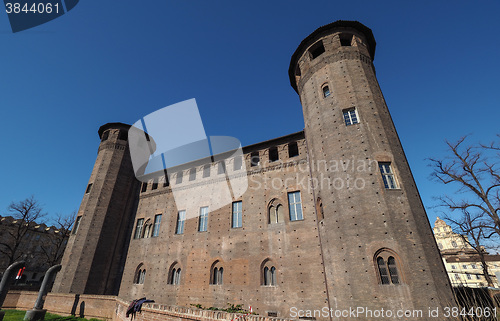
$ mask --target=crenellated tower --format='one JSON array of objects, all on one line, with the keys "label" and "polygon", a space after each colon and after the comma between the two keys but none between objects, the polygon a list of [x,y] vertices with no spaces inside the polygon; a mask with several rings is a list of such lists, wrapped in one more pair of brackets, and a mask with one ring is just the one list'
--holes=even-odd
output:
[{"label": "crenellated tower", "polygon": [[292,57],[289,70],[290,83],[299,95],[303,108],[306,139],[323,256],[329,304],[332,309],[364,307],[371,309],[421,309],[425,314],[417,320],[426,320],[428,307],[453,306],[452,291],[426,214],[395,128],[377,80],[373,63],[376,42],[371,30],[357,21],[338,21],[319,28],[302,41]]},{"label": "crenellated tower", "polygon": [[101,140],[96,161],[92,172],[70,237],[62,261],[62,268],[57,277],[53,288],[53,292],[87,294],[117,294],[121,279],[128,242],[137,204],[140,183],[134,176],[127,139],[130,125],[119,123],[109,123],[100,127],[98,133]]}]

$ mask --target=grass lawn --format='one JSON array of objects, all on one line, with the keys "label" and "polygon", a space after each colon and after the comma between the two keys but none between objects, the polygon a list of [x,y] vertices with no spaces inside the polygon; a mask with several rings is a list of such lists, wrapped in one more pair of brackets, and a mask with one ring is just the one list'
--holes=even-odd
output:
[{"label": "grass lawn", "polygon": [[[44,320],[51,321],[102,321],[94,318],[89,320],[84,318],[79,318],[71,316],[61,316],[53,314],[47,313]],[[21,321],[25,318],[24,317],[26,311],[14,310],[3,310],[1,311],[5,311],[5,316],[3,320],[4,321]]]}]

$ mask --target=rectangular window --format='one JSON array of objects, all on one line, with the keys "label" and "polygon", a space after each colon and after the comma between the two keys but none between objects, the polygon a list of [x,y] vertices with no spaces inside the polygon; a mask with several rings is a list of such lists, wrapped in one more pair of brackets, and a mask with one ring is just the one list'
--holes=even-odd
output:
[{"label": "rectangular window", "polygon": [[142,219],[138,219],[137,222],[135,231],[134,238],[135,239],[141,238],[142,234],[143,225],[144,223],[144,218],[140,218]]},{"label": "rectangular window", "polygon": [[147,183],[145,182],[143,182],[141,188],[141,193],[144,192],[146,192],[147,188]]},{"label": "rectangular window", "polygon": [[232,205],[232,228],[241,228],[242,226],[242,201],[237,201],[239,202],[233,202]]},{"label": "rectangular window", "polygon": [[311,47],[309,50],[312,59],[314,59],[316,58],[325,52],[325,49],[322,40],[320,40],[312,46]]},{"label": "rectangular window", "polygon": [[198,231],[201,232],[207,231],[208,219],[208,207],[201,207],[200,209],[199,222],[199,226]]},{"label": "rectangular window", "polygon": [[158,183],[157,182],[153,182],[152,186],[152,190],[156,190],[158,187]]},{"label": "rectangular window", "polygon": [[288,144],[288,149],[290,159],[292,157],[298,156],[299,154],[298,146],[297,142],[292,142]]},{"label": "rectangular window", "polygon": [[242,157],[240,156],[234,158],[234,171],[240,170],[242,167]]},{"label": "rectangular window", "polygon": [[154,220],[153,232],[152,237],[158,237],[160,228],[161,221],[162,215],[160,214],[156,214]]},{"label": "rectangular window", "polygon": [[192,168],[191,167],[190,172],[189,180],[192,181],[196,179],[196,168]]},{"label": "rectangular window", "polygon": [[186,211],[184,210],[182,210],[178,212],[177,223],[176,230],[176,234],[183,234],[184,232],[184,227],[186,216]]},{"label": "rectangular window", "polygon": [[273,147],[269,149],[269,162],[274,162],[278,160],[279,160],[279,156],[278,149],[277,147]]},{"label": "rectangular window", "polygon": [[252,152],[251,155],[251,165],[252,167],[257,166],[259,165],[260,161],[259,153],[258,151],[256,152]]},{"label": "rectangular window", "polygon": [[203,171],[203,178],[209,177],[210,175],[210,169],[211,165],[210,164],[206,164],[205,166],[204,164]]},{"label": "rectangular window", "polygon": [[218,174],[224,174],[226,170],[225,169],[225,165],[224,161],[220,161],[218,164]]},{"label": "rectangular window", "polygon": [[290,221],[304,220],[303,219],[302,209],[301,202],[300,191],[296,191],[298,192],[294,192],[288,193],[289,210],[290,214]]},{"label": "rectangular window", "polygon": [[178,184],[182,183],[183,175],[183,171],[179,171],[178,173],[177,171],[176,184]]},{"label": "rectangular window", "polygon": [[396,189],[398,188],[394,175],[392,171],[391,164],[390,162],[385,162],[383,163],[379,163],[379,166],[381,174],[383,179],[384,185],[386,189]]},{"label": "rectangular window", "polygon": [[123,130],[122,129],[119,133],[118,139],[120,140],[127,141],[128,139],[128,131]]},{"label": "rectangular window", "polygon": [[81,218],[81,216],[78,216],[76,219],[72,232],[72,234],[76,234],[78,230],[80,224]]},{"label": "rectangular window", "polygon": [[88,184],[85,194],[91,193],[90,192],[92,188],[92,185],[94,184],[91,183],[89,184]]},{"label": "rectangular window", "polygon": [[346,126],[347,126],[359,123],[359,118],[357,114],[357,112],[355,108],[351,108],[343,111],[343,115],[345,122]]}]

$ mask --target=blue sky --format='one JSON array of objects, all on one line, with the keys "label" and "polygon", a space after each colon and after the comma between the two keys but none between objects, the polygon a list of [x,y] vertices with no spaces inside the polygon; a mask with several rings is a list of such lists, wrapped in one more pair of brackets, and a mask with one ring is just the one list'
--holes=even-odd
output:
[{"label": "blue sky", "polygon": [[320,26],[336,20],[358,20],[373,30],[377,43],[375,65],[378,79],[387,102],[432,224],[437,214],[432,197],[447,191],[442,186],[429,180],[428,157],[444,155],[444,139],[455,140],[465,134],[473,134],[471,141],[492,141],[498,132],[500,58],[499,24],[500,2],[496,1],[251,1],[166,1],[142,2],[126,0],[115,2],[84,0],[64,16],[38,27],[15,34],[11,33],[6,14],[0,14],[0,102],[2,118],[0,129],[0,175],[0,214],[4,215],[8,203],[35,195],[50,215],[78,210],[96,156],[99,139],[97,133],[99,126],[108,122],[132,123],[157,109],[191,98],[196,98],[207,134],[235,136],[247,145],[302,130],[304,125],[299,99],[289,84],[287,73],[290,57],[302,39]]}]

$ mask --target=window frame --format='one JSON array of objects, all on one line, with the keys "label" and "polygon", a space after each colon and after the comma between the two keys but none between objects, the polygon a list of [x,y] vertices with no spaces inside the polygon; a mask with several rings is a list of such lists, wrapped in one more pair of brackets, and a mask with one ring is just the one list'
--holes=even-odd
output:
[{"label": "window frame", "polygon": [[[392,162],[378,162],[380,174],[381,174],[383,183],[386,190],[396,190],[400,189],[399,186],[396,176],[393,169]],[[388,169],[389,171],[386,170]]]},{"label": "window frame", "polygon": [[[350,126],[352,125],[359,124],[360,122],[359,114],[356,107],[352,107],[342,110],[342,111],[344,122],[346,126]],[[345,117],[348,116],[347,118]],[[354,118],[353,116],[354,114]]]},{"label": "window frame", "polygon": [[[231,227],[234,228],[242,228],[242,215],[243,211],[242,206],[242,201],[236,201],[232,203],[232,218]],[[235,205],[237,205],[236,212],[235,209]],[[239,209],[238,207],[239,204]]]},{"label": "window frame", "polygon": [[[134,239],[138,239],[142,238],[142,235],[144,224],[145,219],[143,218],[138,218],[136,222],[136,226],[134,232]],[[140,222],[140,226],[139,224]]]},{"label": "window frame", "polygon": [[[301,195],[300,191],[295,191],[293,192],[288,192],[287,195],[288,202],[289,208],[289,218],[291,222],[304,220],[303,212]],[[292,203],[291,196],[293,196],[293,201]],[[297,209],[301,209],[298,212]],[[298,196],[298,202],[297,199],[297,194]],[[300,212],[300,215],[297,214]],[[294,214],[294,216],[291,215]],[[292,210],[293,207],[293,212]]]},{"label": "window frame", "polygon": [[186,210],[180,210],[178,211],[176,227],[175,232],[176,235],[180,235],[184,234],[184,230],[186,217]]},{"label": "window frame", "polygon": [[198,232],[206,232],[208,229],[208,206],[203,206],[205,207],[200,207],[199,217],[198,228]]},{"label": "window frame", "polygon": [[327,97],[331,96],[331,92],[329,88],[329,85],[328,84],[324,84],[321,88],[322,90],[323,98],[327,98]]},{"label": "window frame", "polygon": [[153,229],[151,237],[158,237],[159,235],[160,228],[161,224],[162,214],[156,214],[154,217]]}]

